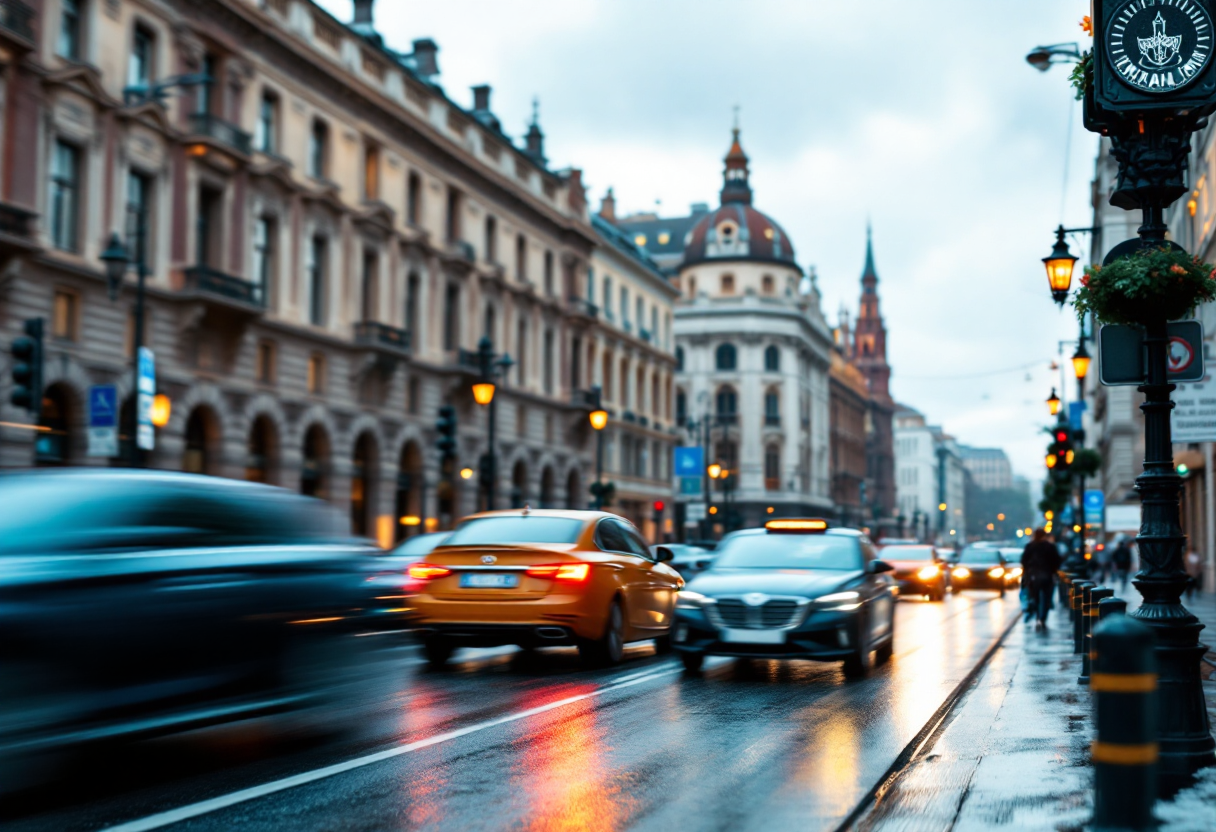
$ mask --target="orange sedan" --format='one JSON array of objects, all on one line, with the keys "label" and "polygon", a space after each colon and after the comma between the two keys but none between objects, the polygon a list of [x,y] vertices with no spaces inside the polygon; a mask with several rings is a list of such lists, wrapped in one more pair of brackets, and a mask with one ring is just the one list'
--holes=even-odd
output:
[{"label": "orange sedan", "polygon": [[575,644],[585,662],[598,665],[619,663],[625,643],[653,638],[659,651],[669,651],[676,596],[684,581],[667,563],[672,552],[659,546],[653,556],[635,526],[615,515],[592,511],[524,510],[480,513],[464,520],[442,546],[409,568],[413,624],[421,635],[428,660],[434,665],[444,665],[458,646],[479,647],[513,644],[528,648]]}]

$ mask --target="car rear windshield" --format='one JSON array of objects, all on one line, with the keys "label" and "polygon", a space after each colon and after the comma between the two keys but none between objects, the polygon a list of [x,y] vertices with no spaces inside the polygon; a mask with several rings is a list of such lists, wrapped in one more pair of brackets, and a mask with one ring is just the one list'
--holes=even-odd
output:
[{"label": "car rear windshield", "polygon": [[960,561],[971,563],[997,563],[1000,559],[1000,550],[983,547],[971,546],[967,546],[963,551]]},{"label": "car rear windshield", "polygon": [[475,545],[507,545],[523,543],[570,544],[576,542],[585,524],[582,520],[568,518],[533,516],[497,517],[475,518],[462,523],[444,543],[445,546]]},{"label": "car rear windshield", "polygon": [[727,539],[720,547],[713,568],[779,568],[850,570],[862,569],[860,547],[854,538],[823,535],[751,534]]},{"label": "car rear windshield", "polygon": [[880,557],[885,560],[900,561],[928,561],[934,559],[934,548],[927,546],[915,546],[891,545],[883,548],[880,552]]}]

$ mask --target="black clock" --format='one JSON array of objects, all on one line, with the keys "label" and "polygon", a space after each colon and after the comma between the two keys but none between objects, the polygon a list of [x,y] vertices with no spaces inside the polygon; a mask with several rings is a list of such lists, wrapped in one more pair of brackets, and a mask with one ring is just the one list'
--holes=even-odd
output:
[{"label": "black clock", "polygon": [[1104,43],[1107,60],[1114,76],[1128,87],[1150,95],[1176,93],[1200,77],[1211,62],[1214,36],[1212,19],[1205,5],[1193,0],[1128,0],[1107,16]]}]

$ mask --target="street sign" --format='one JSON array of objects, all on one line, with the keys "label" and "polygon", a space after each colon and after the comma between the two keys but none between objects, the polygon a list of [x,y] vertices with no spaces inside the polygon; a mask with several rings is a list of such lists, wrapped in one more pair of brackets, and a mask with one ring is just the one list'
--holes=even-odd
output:
[{"label": "street sign", "polygon": [[1192,383],[1178,384],[1171,397],[1174,403],[1174,408],[1171,412],[1171,435],[1174,442],[1182,443],[1216,441],[1216,381],[1210,376],[1205,376],[1202,380]]},{"label": "street sign", "polygon": [[1083,415],[1086,409],[1086,402],[1069,402],[1069,426],[1072,430],[1077,431],[1083,430]]},{"label": "street sign", "polygon": [[702,492],[702,477],[691,477],[683,476],[679,478],[679,494],[686,495],[699,496]]},{"label": "street sign", "polygon": [[675,447],[674,452],[674,464],[676,476],[684,477],[696,477],[699,481],[704,471],[704,460],[703,449],[697,445],[689,447]]},{"label": "street sign", "polygon": [[706,504],[703,502],[691,502],[686,504],[685,513],[685,524],[693,524],[701,522],[705,520],[707,515],[706,510]]},{"label": "street sign", "polygon": [[1086,489],[1084,496],[1084,504],[1085,522],[1089,524],[1101,524],[1103,520],[1105,501],[1104,491],[1097,489]]},{"label": "street sign", "polygon": [[118,419],[117,406],[117,393],[115,385],[94,385],[89,388],[88,401],[89,423],[87,456],[98,457],[113,457],[118,455],[117,423]]},{"label": "street sign", "polygon": [[[1144,344],[1144,331],[1138,328],[1120,325],[1109,324],[1101,327],[1099,333],[1100,377],[1102,384],[1109,386],[1140,385],[1146,381],[1147,349]],[[1202,324],[1197,319],[1168,323],[1169,342],[1167,357],[1167,373],[1169,381],[1176,383],[1202,380],[1205,374]]]},{"label": "street sign", "polygon": [[151,411],[155,390],[155,361],[153,351],[147,347],[141,347],[138,356],[138,386],[136,406],[137,418],[136,444],[138,448],[149,451],[154,449],[155,435],[151,415]]}]

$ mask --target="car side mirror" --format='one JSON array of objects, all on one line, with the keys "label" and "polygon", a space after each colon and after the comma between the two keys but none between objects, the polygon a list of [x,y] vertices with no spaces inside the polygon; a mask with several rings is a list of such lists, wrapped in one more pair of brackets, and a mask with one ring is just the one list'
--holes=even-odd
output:
[{"label": "car side mirror", "polygon": [[867,571],[871,574],[879,574],[893,571],[894,567],[885,561],[877,559],[870,562]]},{"label": "car side mirror", "polygon": [[674,553],[669,547],[663,546],[657,546],[655,549],[655,555],[657,562],[664,563],[672,561],[674,557]]}]

